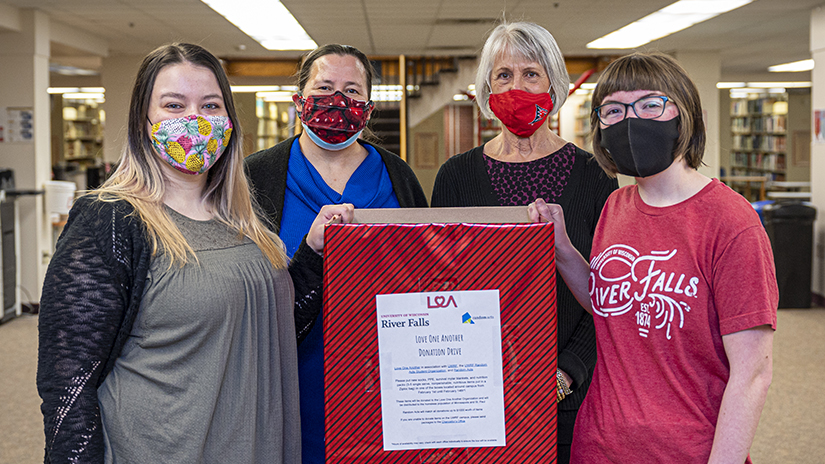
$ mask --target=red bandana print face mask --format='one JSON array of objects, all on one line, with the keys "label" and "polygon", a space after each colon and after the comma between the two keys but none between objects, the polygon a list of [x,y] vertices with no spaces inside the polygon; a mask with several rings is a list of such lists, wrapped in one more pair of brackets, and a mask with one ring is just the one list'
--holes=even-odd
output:
[{"label": "red bandana print face mask", "polygon": [[338,91],[331,95],[324,95],[304,97],[298,94],[292,97],[296,105],[301,105],[301,120],[308,127],[322,140],[331,144],[339,144],[347,141],[362,131],[366,125],[374,105],[372,101],[359,101],[345,95]]},{"label": "red bandana print face mask", "polygon": [[541,126],[552,111],[554,106],[551,95],[547,93],[534,94],[521,90],[513,89],[502,93],[490,95],[489,100],[490,108],[495,115],[513,134],[524,138],[529,137]]}]

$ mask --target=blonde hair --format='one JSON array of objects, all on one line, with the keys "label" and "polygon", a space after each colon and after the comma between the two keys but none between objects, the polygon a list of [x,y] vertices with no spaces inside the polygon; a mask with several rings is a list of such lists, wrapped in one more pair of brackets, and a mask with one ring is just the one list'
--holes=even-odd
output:
[{"label": "blonde hair", "polygon": [[263,224],[259,210],[250,194],[249,185],[242,167],[242,135],[228,80],[219,60],[200,46],[182,43],[163,45],[146,56],[138,72],[132,94],[128,126],[128,141],[115,172],[95,193],[100,201],[114,201],[123,200],[129,202],[145,225],[152,247],[152,255],[156,256],[160,249],[169,259],[171,264],[184,265],[192,256],[197,261],[194,251],[166,211],[164,205],[165,184],[161,162],[151,145],[148,129],[148,112],[151,95],[157,75],[165,66],[186,62],[209,69],[215,76],[221,89],[226,110],[234,130],[224,153],[206,174],[207,182],[203,197],[208,203],[215,218],[253,241],[275,268],[286,268],[287,260],[282,241]]}]

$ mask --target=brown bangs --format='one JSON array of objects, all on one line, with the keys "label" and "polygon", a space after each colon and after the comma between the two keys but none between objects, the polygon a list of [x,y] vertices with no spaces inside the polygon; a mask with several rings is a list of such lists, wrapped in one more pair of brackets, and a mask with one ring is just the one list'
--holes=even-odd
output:
[{"label": "brown bangs", "polygon": [[[673,57],[660,53],[634,53],[618,59],[610,64],[602,73],[592,97],[592,107],[595,108],[604,103],[606,97],[617,92],[642,90],[659,91],[669,97],[679,110],[679,135],[674,152],[674,159],[683,155],[689,166],[695,169],[702,165],[706,137],[701,105],[698,90],[685,71]],[[607,151],[601,147],[601,130],[598,118],[594,111],[590,116],[594,154],[601,167],[609,174],[614,175],[618,172],[615,164]]]}]

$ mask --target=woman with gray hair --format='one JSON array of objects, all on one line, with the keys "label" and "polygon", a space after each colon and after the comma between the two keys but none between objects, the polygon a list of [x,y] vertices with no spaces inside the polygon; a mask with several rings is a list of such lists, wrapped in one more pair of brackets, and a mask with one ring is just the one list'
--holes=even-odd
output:
[{"label": "woman with gray hair", "polygon": [[[492,31],[483,48],[476,80],[477,102],[482,113],[491,119],[494,115],[503,125],[501,133],[487,143],[449,159],[439,170],[432,194],[432,207],[501,206],[527,205],[538,198],[563,205],[568,218],[566,229],[573,245],[585,256],[589,256],[596,224],[607,197],[618,187],[617,181],[604,174],[590,154],[561,138],[550,129],[548,120],[565,102],[569,89],[569,79],[562,54],[552,35],[541,26],[526,21],[499,25]],[[589,386],[596,360],[595,332],[592,318],[578,303],[561,278],[557,278],[557,333],[558,361],[557,382],[553,391],[559,400],[557,421],[558,463],[568,463],[576,415]]]}]

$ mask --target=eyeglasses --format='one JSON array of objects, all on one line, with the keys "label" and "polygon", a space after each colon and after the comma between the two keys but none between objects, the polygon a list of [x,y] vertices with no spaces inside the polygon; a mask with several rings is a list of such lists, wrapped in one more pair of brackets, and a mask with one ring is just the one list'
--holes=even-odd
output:
[{"label": "eyeglasses", "polygon": [[607,126],[615,124],[624,120],[627,116],[628,108],[632,108],[636,116],[642,119],[654,119],[663,115],[667,102],[672,100],[665,96],[649,96],[640,99],[632,103],[610,102],[593,109],[600,121]]}]

